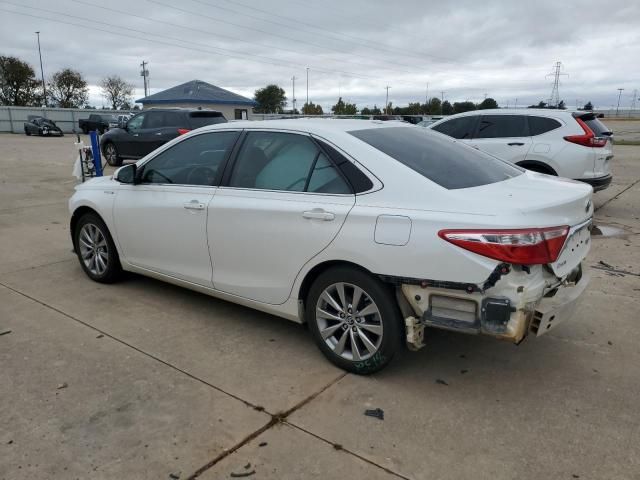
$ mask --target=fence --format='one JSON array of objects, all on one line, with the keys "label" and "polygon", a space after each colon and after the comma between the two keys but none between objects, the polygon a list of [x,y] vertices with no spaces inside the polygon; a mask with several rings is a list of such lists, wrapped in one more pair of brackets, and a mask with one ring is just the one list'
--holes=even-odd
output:
[{"label": "fence", "polygon": [[24,124],[30,115],[35,115],[44,117],[53,121],[66,133],[72,133],[74,130],[79,131],[78,124],[78,120],[88,118],[92,113],[107,114],[122,114],[122,111],[106,110],[80,109],[51,108],[0,106],[0,132],[24,133]]}]

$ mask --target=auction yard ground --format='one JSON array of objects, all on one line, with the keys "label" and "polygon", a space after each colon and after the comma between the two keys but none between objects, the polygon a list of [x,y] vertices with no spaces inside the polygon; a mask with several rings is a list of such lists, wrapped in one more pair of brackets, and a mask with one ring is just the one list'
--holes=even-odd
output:
[{"label": "auction yard ground", "polygon": [[[70,248],[67,201],[72,192],[73,137],[45,138],[0,134],[0,334],[0,369],[0,479],[186,479],[201,471],[201,479],[222,479],[255,470],[250,479],[543,479],[640,479],[640,146],[615,146],[613,186],[595,195],[595,224],[619,228],[619,236],[594,236],[587,263],[593,278],[576,316],[540,339],[529,339],[518,347],[486,338],[431,331],[426,349],[400,355],[384,372],[367,378],[343,373],[324,359],[303,326],[133,274],[117,285],[100,285],[87,279]],[[639,132],[639,122],[605,122],[623,137]],[[384,409],[384,421],[362,414],[371,407]]]}]

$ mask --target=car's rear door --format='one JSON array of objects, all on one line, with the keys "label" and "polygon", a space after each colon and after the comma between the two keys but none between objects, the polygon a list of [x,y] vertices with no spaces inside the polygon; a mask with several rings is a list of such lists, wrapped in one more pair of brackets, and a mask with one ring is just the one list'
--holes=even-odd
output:
[{"label": "car's rear door", "polygon": [[232,165],[225,172],[225,178],[209,206],[208,235],[213,264],[213,283],[215,288],[227,293],[269,304],[282,304],[288,299],[296,276],[303,265],[327,246],[335,238],[355,201],[355,196],[347,182],[309,135],[274,131],[248,131]]},{"label": "car's rear door", "polygon": [[532,142],[529,132],[529,128],[527,119],[525,115],[509,114],[491,114],[489,115],[481,115],[474,135],[470,145],[492,155],[515,164],[525,160],[527,154],[531,146]]},{"label": "car's rear door", "polygon": [[124,260],[135,266],[207,287],[211,287],[212,270],[207,235],[207,207],[214,195],[221,170],[239,134],[238,130],[206,133],[192,136],[162,152],[140,167],[141,183],[134,185],[121,185],[118,189],[114,206],[115,232]]}]

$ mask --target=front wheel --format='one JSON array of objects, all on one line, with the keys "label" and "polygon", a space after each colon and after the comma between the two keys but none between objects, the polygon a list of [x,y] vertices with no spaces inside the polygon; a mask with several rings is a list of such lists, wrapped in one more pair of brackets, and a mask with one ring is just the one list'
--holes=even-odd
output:
[{"label": "front wheel", "polygon": [[111,142],[105,144],[103,149],[103,153],[108,164],[115,167],[122,165],[122,158],[119,156],[116,145]]},{"label": "front wheel", "polygon": [[118,253],[107,227],[99,216],[93,213],[87,213],[80,218],[76,225],[74,235],[76,252],[82,268],[92,280],[102,283],[112,283],[118,280],[122,273]]},{"label": "front wheel", "polygon": [[315,340],[323,354],[333,363],[343,369],[356,374],[370,374],[380,370],[388,364],[400,346],[401,319],[395,300],[391,292],[381,281],[362,271],[347,267],[336,267],[323,272],[313,283],[306,300],[306,318]]}]

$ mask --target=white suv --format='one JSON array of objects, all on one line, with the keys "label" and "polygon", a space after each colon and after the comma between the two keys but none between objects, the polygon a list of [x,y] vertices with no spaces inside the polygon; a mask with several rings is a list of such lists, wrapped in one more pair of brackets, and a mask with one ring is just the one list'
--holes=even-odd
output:
[{"label": "white suv", "polygon": [[427,127],[468,144],[480,150],[533,171],[579,180],[590,184],[595,191],[607,188],[611,182],[610,161],[613,157],[612,133],[592,112],[540,109],[497,109],[467,112],[447,117]]}]

